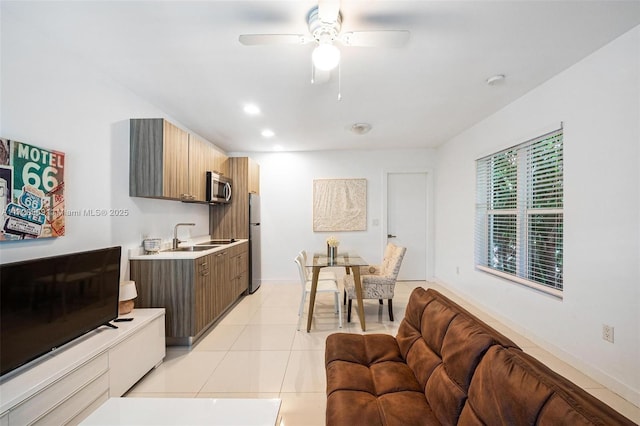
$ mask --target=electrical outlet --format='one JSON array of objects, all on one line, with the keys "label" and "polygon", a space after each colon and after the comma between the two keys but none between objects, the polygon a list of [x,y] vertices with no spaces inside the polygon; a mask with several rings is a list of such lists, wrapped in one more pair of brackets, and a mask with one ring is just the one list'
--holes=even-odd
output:
[{"label": "electrical outlet", "polygon": [[459,266],[456,266],[456,274],[458,275],[460,274],[460,270]]},{"label": "electrical outlet", "polygon": [[604,324],[602,326],[602,339],[611,343],[614,343],[614,328],[615,327]]}]

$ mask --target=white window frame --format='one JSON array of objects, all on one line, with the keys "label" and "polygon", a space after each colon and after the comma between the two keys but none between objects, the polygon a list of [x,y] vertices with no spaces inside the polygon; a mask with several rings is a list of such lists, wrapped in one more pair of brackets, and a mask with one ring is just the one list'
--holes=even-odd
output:
[{"label": "white window frame", "polygon": [[[533,179],[529,175],[528,160],[538,161],[539,157],[530,149],[554,138],[559,141],[559,155],[560,173],[556,172],[549,175],[562,185],[563,175],[563,130],[561,128],[536,138],[476,160],[476,174],[477,192],[476,196],[475,265],[476,269],[543,292],[561,298],[563,293],[562,277],[553,286],[527,278],[532,274],[530,270],[531,265],[529,241],[529,219],[534,215],[556,215],[556,225],[563,222],[563,198],[562,189],[555,191],[553,200],[560,204],[549,208],[533,208]],[[491,226],[496,223],[490,217],[498,215],[515,216],[515,274],[492,267],[494,238],[490,238]],[[516,206],[512,208],[493,208],[497,201],[507,202],[502,193],[494,191],[494,181],[496,169],[495,160],[505,153],[512,153],[514,150],[516,157],[516,170],[515,174],[516,184]],[[555,237],[554,241],[560,241],[560,246],[563,247],[563,231],[558,232],[558,228],[553,228],[556,233],[550,233]],[[538,183],[538,190],[544,184]],[[557,219],[558,215],[562,218],[558,223]],[[558,264],[554,262],[554,270]]]}]

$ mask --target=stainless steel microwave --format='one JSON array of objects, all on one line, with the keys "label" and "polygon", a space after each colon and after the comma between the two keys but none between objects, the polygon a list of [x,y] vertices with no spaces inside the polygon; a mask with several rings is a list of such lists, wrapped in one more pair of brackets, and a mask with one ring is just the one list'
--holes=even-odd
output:
[{"label": "stainless steel microwave", "polygon": [[232,187],[232,180],[215,172],[207,172],[206,175],[207,182],[206,183],[206,189],[207,201],[211,203],[231,203]]}]

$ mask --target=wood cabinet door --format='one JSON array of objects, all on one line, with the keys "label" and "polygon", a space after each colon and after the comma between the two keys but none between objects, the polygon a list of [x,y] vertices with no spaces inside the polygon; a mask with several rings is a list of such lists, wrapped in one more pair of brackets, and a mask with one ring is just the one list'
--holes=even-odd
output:
[{"label": "wood cabinet door", "polygon": [[231,263],[231,271],[232,289],[234,297],[237,297],[248,289],[248,243],[244,243],[244,244],[234,247],[235,251]]},{"label": "wood cabinet door", "polygon": [[248,160],[248,193],[260,194],[260,171],[259,164],[250,158]]},{"label": "wood cabinet door", "polygon": [[229,176],[228,163],[228,157],[223,153],[214,148],[213,153],[213,168],[212,170],[216,171],[225,176]]},{"label": "wood cabinet door", "polygon": [[190,336],[192,331],[196,328],[196,320],[193,308],[196,304],[197,291],[194,287],[198,281],[194,274],[196,270],[193,260],[182,259],[178,260],[130,260],[130,278],[135,281],[138,292],[138,296],[136,300],[136,307],[143,308],[149,308],[162,307],[166,309],[165,324],[166,337],[183,337]]},{"label": "wood cabinet door", "polygon": [[206,201],[206,172],[213,170],[214,164],[213,158],[214,150],[211,144],[191,134],[189,136],[189,159],[188,163],[189,179],[189,190],[188,192],[190,197],[187,201]]},{"label": "wood cabinet door", "polygon": [[210,259],[211,255],[195,259],[194,264],[195,271],[194,272],[195,281],[194,285],[195,289],[194,306],[193,312],[194,316],[194,328],[191,333],[191,336],[195,336],[208,325],[210,321],[210,311],[212,310],[213,300],[211,296],[211,281]]},{"label": "wood cabinet door", "polygon": [[179,200],[182,199],[188,192],[188,133],[165,120],[163,126],[163,174],[162,178],[163,186],[163,197]]},{"label": "wood cabinet door", "polygon": [[214,285],[215,289],[216,311],[216,315],[221,315],[234,300],[229,277],[230,261],[229,250],[224,251],[216,254],[215,269],[215,280]]}]

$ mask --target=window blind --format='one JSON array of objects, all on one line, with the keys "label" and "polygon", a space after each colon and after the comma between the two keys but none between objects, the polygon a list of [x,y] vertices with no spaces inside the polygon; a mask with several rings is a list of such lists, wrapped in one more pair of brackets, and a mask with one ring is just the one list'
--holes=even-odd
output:
[{"label": "window blind", "polygon": [[476,202],[475,261],[478,268],[527,285],[562,291],[563,241],[563,138],[562,129],[550,133],[516,146],[482,158],[476,161]]}]

